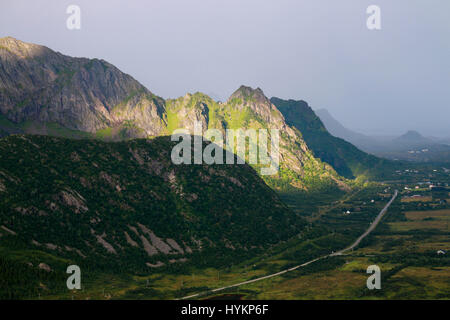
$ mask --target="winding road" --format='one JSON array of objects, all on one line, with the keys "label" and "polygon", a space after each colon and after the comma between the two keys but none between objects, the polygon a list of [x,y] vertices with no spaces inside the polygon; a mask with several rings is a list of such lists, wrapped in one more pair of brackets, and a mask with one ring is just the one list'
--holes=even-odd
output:
[{"label": "winding road", "polygon": [[285,273],[293,271],[299,268],[304,267],[319,260],[334,256],[338,256],[342,255],[346,252],[351,250],[358,246],[362,240],[370,234],[376,227],[379,223],[398,194],[398,190],[395,191],[394,195],[381,211],[369,227],[353,244],[346,248],[336,252],[323,256],[317,258],[309,261],[300,265],[289,268],[276,273],[246,281],[230,285],[191,295],[181,298],[181,300],[188,299],[196,298],[206,294],[209,294],[221,291],[227,289],[237,287],[248,284],[267,279],[281,275]]}]

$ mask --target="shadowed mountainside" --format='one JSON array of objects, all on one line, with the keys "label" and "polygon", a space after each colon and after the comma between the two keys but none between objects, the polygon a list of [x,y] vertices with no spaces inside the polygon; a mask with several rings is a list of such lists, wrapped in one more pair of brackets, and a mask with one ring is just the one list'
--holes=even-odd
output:
[{"label": "shadowed mountainside", "polygon": [[195,258],[198,264],[206,261],[218,263],[228,256],[240,253],[257,252],[301,232],[304,225],[303,219],[288,209],[248,164],[220,165],[174,165],[171,160],[170,151],[175,142],[171,142],[169,137],[162,137],[110,143],[97,140],[70,140],[55,137],[14,135],[0,140],[0,243],[5,247],[17,247],[49,253],[78,261],[88,261],[93,265],[109,265],[136,270],[146,270]]},{"label": "shadowed mountainside", "polygon": [[390,166],[395,165],[387,160],[381,159],[360,150],[350,143],[342,139],[331,135],[325,127],[321,120],[308,105],[305,101],[285,100],[274,97],[271,100],[283,114],[288,124],[292,125],[302,133],[304,139],[316,157],[329,164],[340,174],[348,178],[353,178],[359,176],[371,177],[376,175],[379,176]]}]

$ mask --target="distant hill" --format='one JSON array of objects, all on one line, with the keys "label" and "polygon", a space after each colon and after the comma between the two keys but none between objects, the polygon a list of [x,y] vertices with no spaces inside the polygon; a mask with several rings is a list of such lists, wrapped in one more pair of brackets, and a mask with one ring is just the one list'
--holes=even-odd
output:
[{"label": "distant hill", "polygon": [[386,149],[379,151],[380,155],[385,157],[406,160],[424,162],[450,162],[450,145],[444,144],[439,141],[434,141],[433,139],[422,136],[419,132],[411,130],[394,139],[388,143],[386,143]]},{"label": "distant hill", "polygon": [[446,144],[446,145],[450,145],[450,138],[442,138],[444,139],[439,139],[439,143]]},{"label": "distant hill", "polygon": [[319,109],[315,111],[315,112],[321,120],[326,128],[332,135],[348,140],[352,140],[354,141],[359,139],[363,140],[369,138],[369,137],[363,134],[355,132],[345,127],[331,115],[327,109]]},{"label": "distant hill", "polygon": [[423,146],[436,144],[433,140],[426,138],[419,133],[419,132],[412,130],[410,130],[404,134],[392,140],[393,143],[405,146],[413,147],[414,146]]},{"label": "distant hill", "polygon": [[362,134],[349,129],[344,126],[330,114],[328,110],[324,109],[320,109],[315,111],[316,113],[322,121],[326,128],[333,136],[338,137],[347,141],[353,144],[362,150],[369,153],[373,153],[383,148],[383,143],[375,138],[373,137]]},{"label": "distant hill", "polygon": [[438,139],[433,139],[422,136],[418,131],[411,130],[400,136],[395,138],[391,138],[373,137],[358,133],[346,128],[341,124],[325,109],[316,110],[317,115],[321,118],[326,128],[334,135],[352,143],[359,148],[364,151],[384,158],[396,160],[404,160],[422,162],[450,162],[450,145]]}]

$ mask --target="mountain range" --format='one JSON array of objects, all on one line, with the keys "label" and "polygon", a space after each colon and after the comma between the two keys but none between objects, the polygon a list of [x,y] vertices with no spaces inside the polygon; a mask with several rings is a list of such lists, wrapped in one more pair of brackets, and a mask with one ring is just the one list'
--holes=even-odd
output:
[{"label": "mountain range", "polygon": [[25,133],[54,135],[72,138],[81,138],[92,137],[112,141],[134,138],[168,135],[175,129],[184,128],[193,131],[194,122],[201,122],[205,130],[209,128],[224,130],[230,128],[278,129],[282,132],[280,144],[281,169],[277,175],[265,179],[275,188],[292,188],[308,189],[318,185],[317,181],[324,185],[334,185],[342,189],[348,189],[347,182],[338,175],[333,167],[316,156],[305,141],[297,128],[286,123],[284,116],[270,100],[266,97],[261,89],[242,86],[233,93],[225,103],[217,102],[203,93],[187,94],[181,98],[164,100],[151,92],[130,76],[125,74],[104,60],[69,57],[38,45],[27,43],[8,37],[0,39],[0,115],[0,129],[4,135],[12,133]]},{"label": "mountain range", "polygon": [[360,149],[368,153],[381,157],[394,160],[405,160],[419,162],[450,162],[450,146],[447,140],[443,139],[425,137],[416,131],[410,130],[404,134],[398,137],[370,136],[359,133],[345,127],[338,121],[325,109],[320,109],[315,112],[320,118],[329,132],[335,136],[343,139],[351,143]]},{"label": "mountain range", "polygon": [[[262,89],[240,86],[225,102],[219,102],[200,92],[190,93],[175,99],[162,99],[131,77],[104,60],[69,57],[40,45],[30,44],[8,37],[0,39],[0,151],[0,250],[11,270],[16,270],[16,263],[27,270],[29,263],[34,267],[43,261],[52,268],[63,258],[101,267],[109,266],[142,272],[189,262],[197,264],[226,263],[230,258],[263,251],[294,236],[301,236],[306,224],[299,214],[286,207],[278,196],[282,193],[337,192],[341,194],[352,190],[357,177],[365,178],[391,170],[391,163],[368,154],[342,139],[333,137],[306,102],[266,97]],[[256,169],[261,165],[173,165],[169,152],[174,145],[169,136],[175,129],[183,128],[194,134],[194,123],[201,123],[205,129],[278,129],[280,133],[280,168],[274,176],[258,176]]]}]

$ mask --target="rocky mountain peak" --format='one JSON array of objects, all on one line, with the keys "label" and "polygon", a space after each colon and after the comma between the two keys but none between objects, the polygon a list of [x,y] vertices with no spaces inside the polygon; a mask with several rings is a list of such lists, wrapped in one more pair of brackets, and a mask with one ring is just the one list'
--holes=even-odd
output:
[{"label": "rocky mountain peak", "polygon": [[242,99],[243,103],[252,102],[270,104],[270,103],[269,99],[265,96],[264,92],[259,87],[255,89],[251,87],[243,85],[242,85],[230,96],[229,101],[230,101],[234,99]]},{"label": "rocky mountain peak", "polygon": [[254,89],[250,87],[243,85],[231,95],[227,102],[228,104],[241,111],[246,109],[250,109],[254,114],[273,126],[275,127],[284,128],[285,123],[283,116],[276,106],[272,104],[268,97],[266,97],[263,91],[259,88]]},{"label": "rocky mountain peak", "polygon": [[8,54],[11,55],[11,54],[19,58],[33,58],[39,56],[51,54],[53,51],[46,47],[34,44],[21,41],[12,37],[8,36],[9,37],[0,38],[0,55],[3,56]]},{"label": "rocky mountain peak", "polygon": [[164,111],[164,100],[156,96],[130,76],[103,60],[69,57],[43,46],[27,43],[10,37],[0,38],[0,115],[19,125],[28,121],[35,123],[54,123],[67,129],[93,133],[102,130],[103,135],[115,131],[126,137],[129,131],[140,132],[137,136],[159,135],[164,129],[162,115]]}]

